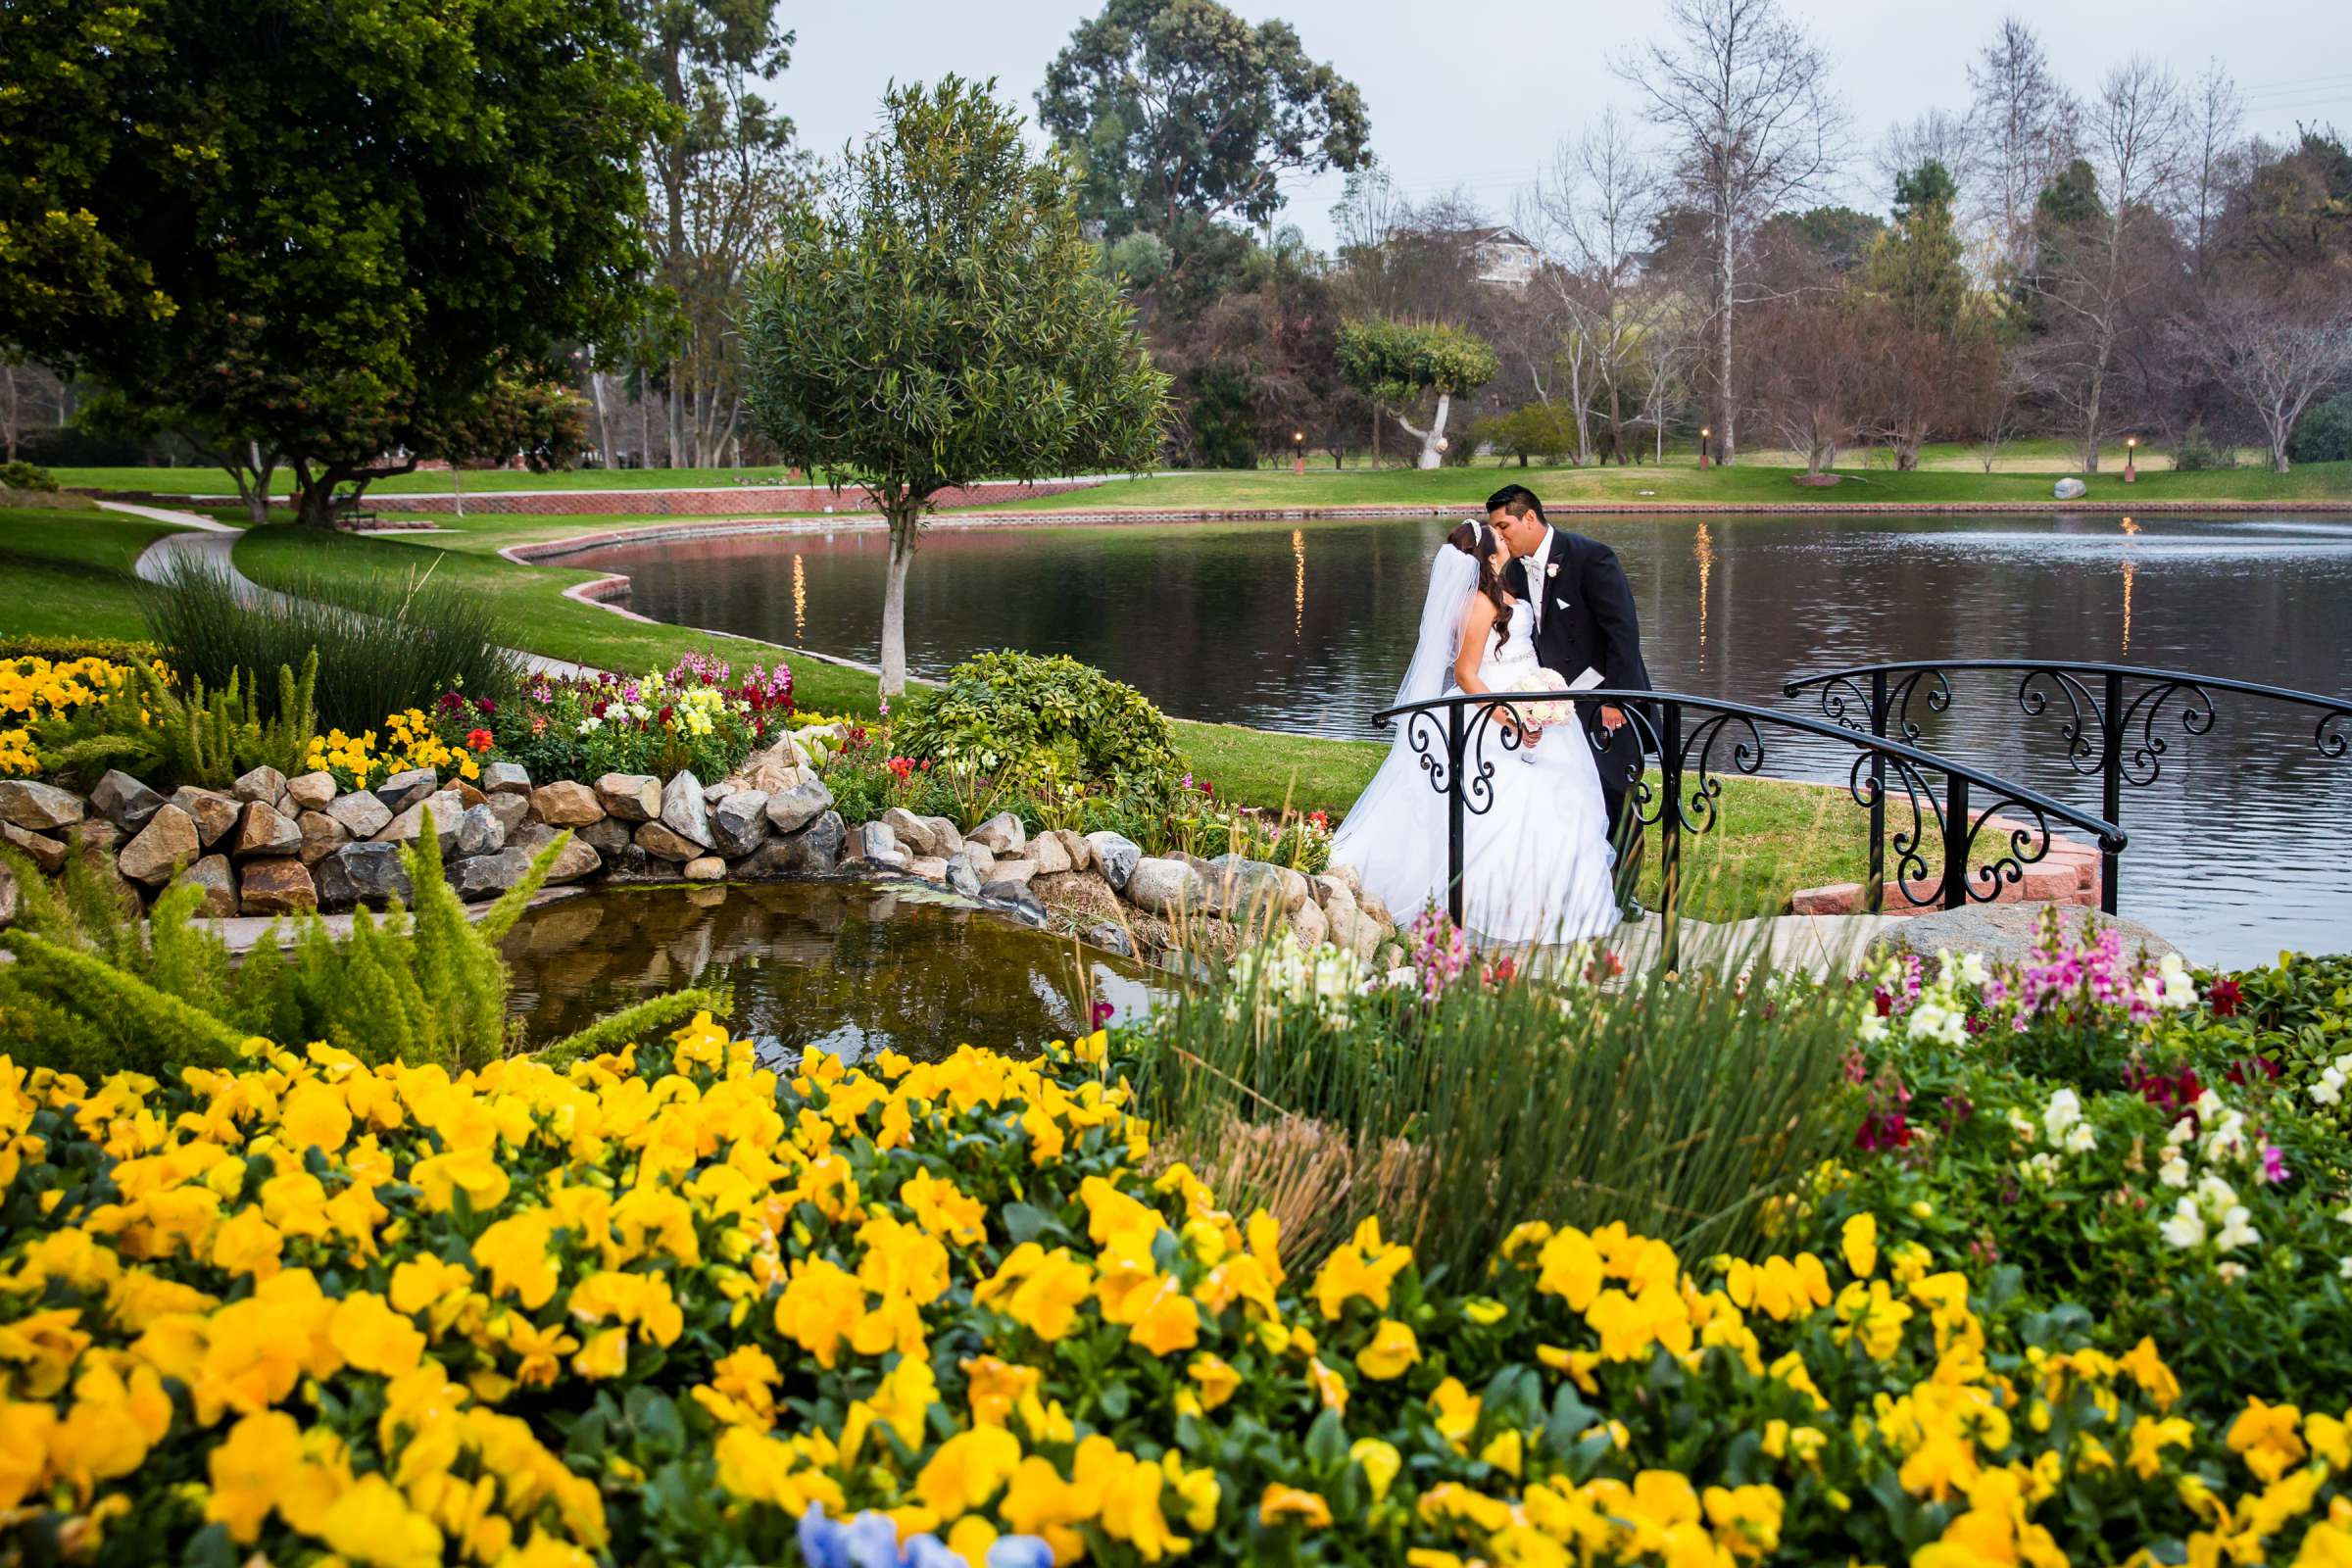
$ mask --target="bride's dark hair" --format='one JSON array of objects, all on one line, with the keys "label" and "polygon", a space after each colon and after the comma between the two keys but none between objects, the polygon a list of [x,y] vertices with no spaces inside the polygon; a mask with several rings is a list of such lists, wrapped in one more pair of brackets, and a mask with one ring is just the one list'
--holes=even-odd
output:
[{"label": "bride's dark hair", "polygon": [[1499,538],[1488,523],[1466,518],[1447,535],[1446,543],[1472,558],[1478,568],[1477,593],[1489,599],[1496,611],[1497,648],[1507,642],[1510,632],[1509,605],[1501,579],[1493,564],[1493,557],[1502,549]]}]

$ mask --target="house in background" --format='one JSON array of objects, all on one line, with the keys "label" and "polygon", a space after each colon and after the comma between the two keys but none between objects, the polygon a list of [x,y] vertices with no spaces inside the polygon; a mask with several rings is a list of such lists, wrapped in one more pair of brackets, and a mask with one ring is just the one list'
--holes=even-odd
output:
[{"label": "house in background", "polygon": [[1523,290],[1535,279],[1541,257],[1536,247],[1513,227],[1498,225],[1457,231],[1455,238],[1474,257],[1477,280],[1495,286]]}]

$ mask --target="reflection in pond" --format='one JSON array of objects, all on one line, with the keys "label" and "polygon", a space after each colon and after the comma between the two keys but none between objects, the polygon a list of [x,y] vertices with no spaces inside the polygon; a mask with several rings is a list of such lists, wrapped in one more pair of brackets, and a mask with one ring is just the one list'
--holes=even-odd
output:
[{"label": "reflection in pond", "polygon": [[774,1059],[812,1044],[855,1062],[888,1047],[921,1058],[945,1055],[960,1043],[1009,1051],[1083,1032],[1090,999],[1110,1004],[1114,1022],[1141,1015],[1156,992],[1140,967],[1088,951],[1082,985],[1077,952],[1067,940],[1020,928],[930,890],[902,886],[834,883],[608,890],[553,903],[526,912],[503,945],[514,982],[510,1005],[533,1045],[561,1038],[611,1010],[692,983],[728,987],[735,996],[732,1029]]}]

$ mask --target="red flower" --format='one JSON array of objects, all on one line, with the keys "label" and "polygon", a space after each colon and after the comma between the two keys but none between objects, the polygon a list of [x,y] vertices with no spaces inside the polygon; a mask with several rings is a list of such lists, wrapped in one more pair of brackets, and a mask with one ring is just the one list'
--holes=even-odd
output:
[{"label": "red flower", "polygon": [[466,747],[476,753],[485,753],[491,749],[494,744],[494,738],[488,729],[476,727],[469,732],[466,738]]},{"label": "red flower", "polygon": [[475,700],[474,706],[478,713],[485,717],[494,716],[496,710],[496,703],[491,699],[484,697]]},{"label": "red flower", "polygon": [[2242,1002],[2242,987],[2234,978],[2224,977],[2214,981],[2207,993],[2207,999],[2212,1012],[2217,1016],[2234,1016]]}]

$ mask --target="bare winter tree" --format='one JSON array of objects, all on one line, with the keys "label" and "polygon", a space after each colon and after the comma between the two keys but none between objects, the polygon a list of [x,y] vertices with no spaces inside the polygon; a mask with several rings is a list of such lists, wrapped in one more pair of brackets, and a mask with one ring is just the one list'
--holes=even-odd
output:
[{"label": "bare winter tree", "polygon": [[2228,190],[2241,181],[2245,170],[2247,145],[2243,127],[2243,101],[2233,81],[2218,59],[2213,59],[2190,92],[2187,160],[2188,205],[2197,273],[2200,279],[2209,279]]},{"label": "bare winter tree", "polygon": [[2080,193],[2091,208],[2044,224],[2034,286],[2045,328],[2034,347],[2038,381],[2077,428],[2084,471],[2097,471],[2100,442],[2117,417],[2113,397],[2122,341],[2143,297],[2164,286],[2170,275],[2174,240],[2170,219],[2180,188],[2189,123],[2187,100],[2168,69],[2142,56],[2110,71],[2087,114],[2085,147],[2092,189]]},{"label": "bare winter tree", "polygon": [[1898,178],[1933,161],[1958,176],[1973,168],[1977,152],[1975,128],[1967,115],[1931,108],[1908,122],[1890,125],[1875,153],[1876,172],[1882,187],[1891,187]]},{"label": "bare winter tree", "polygon": [[1829,84],[1829,58],[1801,24],[1783,13],[1777,0],[1672,0],[1667,17],[1673,37],[1619,62],[1618,71],[1644,94],[1648,119],[1668,133],[1675,179],[1708,222],[1712,269],[1710,309],[1717,443],[1721,462],[1732,463],[1737,452],[1736,322],[1747,294],[1748,243],[1756,228],[1784,205],[1822,186],[1840,165],[1845,149],[1845,117]]},{"label": "bare winter tree", "polygon": [[2056,76],[2036,36],[2026,22],[2011,16],[1967,72],[1973,97],[1969,117],[1969,142],[1974,155],[1966,164],[1950,166],[1973,196],[1968,215],[1973,229],[1988,246],[1998,266],[2015,274],[2029,270],[2034,251],[2034,215],[2037,196],[2076,155],[2081,110]]},{"label": "bare winter tree", "polygon": [[[1610,454],[1620,463],[1628,462],[1626,385],[1647,316],[1654,310],[1656,296],[1641,288],[1641,271],[1663,198],[1656,167],[1637,142],[1631,126],[1611,108],[1596,118],[1574,143],[1563,143],[1521,207],[1521,226],[1546,251],[1549,262],[1537,286],[1548,291],[1571,334],[1571,369],[1581,383],[1571,388],[1580,465],[1592,455],[1589,414],[1595,390],[1607,413]],[[1596,385],[1590,391],[1580,381],[1588,363]]]},{"label": "bare winter tree", "polygon": [[2300,298],[2282,298],[2242,288],[2216,293],[2184,337],[2186,357],[2206,370],[2260,427],[2274,472],[2288,472],[2287,441],[2300,417],[2313,403],[2352,379],[2352,302],[2331,290],[2306,290]]}]

